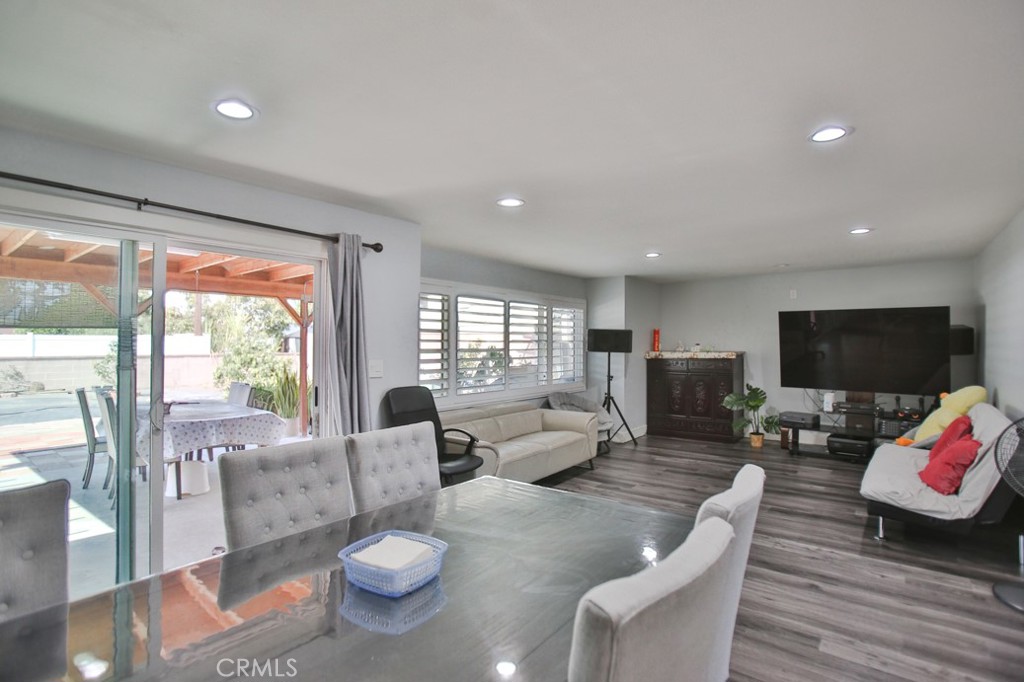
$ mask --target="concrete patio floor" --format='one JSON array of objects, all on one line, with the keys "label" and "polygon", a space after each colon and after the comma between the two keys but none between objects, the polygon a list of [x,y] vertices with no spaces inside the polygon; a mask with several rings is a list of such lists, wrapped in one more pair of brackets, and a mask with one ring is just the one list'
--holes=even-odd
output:
[{"label": "concrete patio floor", "polygon": [[[76,599],[110,588],[114,583],[115,557],[115,517],[108,490],[103,488],[108,459],[102,454],[97,457],[89,488],[84,488],[82,479],[88,457],[79,409],[74,394],[56,393],[0,399],[0,491],[64,478],[71,483],[71,499],[69,505],[69,568],[71,597]],[[181,500],[163,495],[164,525],[164,570],[209,557],[216,547],[226,546],[222,515],[220,484],[216,462],[204,464],[209,474],[210,492],[199,495],[185,495]],[[137,516],[136,523],[143,543],[148,536],[148,509],[143,508]],[[138,505],[147,506],[149,485],[136,478]]]}]

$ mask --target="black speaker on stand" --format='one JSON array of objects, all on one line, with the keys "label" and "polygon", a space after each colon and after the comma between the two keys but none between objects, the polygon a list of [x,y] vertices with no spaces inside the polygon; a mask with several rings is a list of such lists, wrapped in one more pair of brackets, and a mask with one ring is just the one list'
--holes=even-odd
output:
[{"label": "black speaker on stand", "polygon": [[634,445],[636,445],[637,441],[611,392],[611,383],[613,378],[611,371],[610,357],[613,352],[632,353],[632,330],[588,329],[587,348],[589,352],[605,352],[607,356],[607,384],[603,404],[604,408],[610,415],[613,407],[622,423],[609,437],[609,442],[625,426]]}]

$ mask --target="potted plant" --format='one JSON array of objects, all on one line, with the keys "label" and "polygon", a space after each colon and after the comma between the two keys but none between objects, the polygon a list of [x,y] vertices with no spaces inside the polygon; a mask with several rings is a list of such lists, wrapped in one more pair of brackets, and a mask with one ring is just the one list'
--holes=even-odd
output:
[{"label": "potted plant", "polygon": [[746,387],[746,393],[737,392],[726,395],[723,400],[722,406],[733,411],[744,411],[743,415],[734,420],[733,424],[734,430],[740,431],[751,425],[750,442],[752,447],[758,448],[763,447],[764,433],[779,433],[779,419],[777,415],[767,415],[762,418],[760,412],[767,400],[766,392],[762,388],[754,386],[748,383]]},{"label": "potted plant", "polygon": [[275,383],[271,388],[273,411],[287,422],[286,435],[291,436],[299,435],[298,412],[299,414],[299,387],[297,374],[285,365],[277,374]]}]

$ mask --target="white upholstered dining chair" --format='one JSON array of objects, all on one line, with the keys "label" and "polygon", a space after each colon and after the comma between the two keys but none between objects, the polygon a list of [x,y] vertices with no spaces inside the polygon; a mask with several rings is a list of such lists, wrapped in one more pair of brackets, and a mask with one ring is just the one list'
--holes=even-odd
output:
[{"label": "white upholstered dining chair", "polygon": [[427,421],[418,423],[365,432],[346,436],[346,451],[356,513],[363,512],[417,497],[427,492],[441,490],[434,425]]},{"label": "white upholstered dining chair", "polygon": [[[716,619],[713,624],[718,631],[713,650],[714,679],[726,680],[729,674],[731,650],[740,599],[753,533],[764,488],[765,472],[761,467],[746,463],[735,476],[732,487],[705,500],[698,511],[696,521],[697,527],[714,517],[724,519],[733,526],[737,538],[729,552],[725,568],[728,578],[728,588],[722,608],[716,614]],[[709,619],[706,624],[711,627],[712,623]]]},{"label": "white upholstered dining chair", "polygon": [[231,451],[217,457],[228,549],[233,550],[308,530],[350,517],[354,512],[345,451],[345,436],[336,436],[261,448],[249,451]]},{"label": "white upholstered dining chair", "polygon": [[577,608],[568,671],[568,682],[722,682],[727,678],[716,676],[714,654],[718,631],[707,626],[707,621],[724,608],[728,589],[727,553],[735,539],[732,527],[723,519],[711,519],[696,526],[684,543],[656,565],[624,578],[615,579],[592,588],[582,597]]}]

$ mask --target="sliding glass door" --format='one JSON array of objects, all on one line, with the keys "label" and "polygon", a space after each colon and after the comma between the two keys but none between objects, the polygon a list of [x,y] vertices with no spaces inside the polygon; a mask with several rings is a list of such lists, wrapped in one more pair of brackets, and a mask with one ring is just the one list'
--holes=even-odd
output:
[{"label": "sliding glass door", "polygon": [[151,539],[159,536],[162,471],[162,458],[152,442],[162,442],[161,420],[150,418],[150,406],[162,405],[162,335],[165,256],[162,242],[121,231],[0,215],[0,491],[63,478],[72,484],[69,511],[69,568],[71,597],[77,598],[151,572],[161,556],[152,552]]}]

